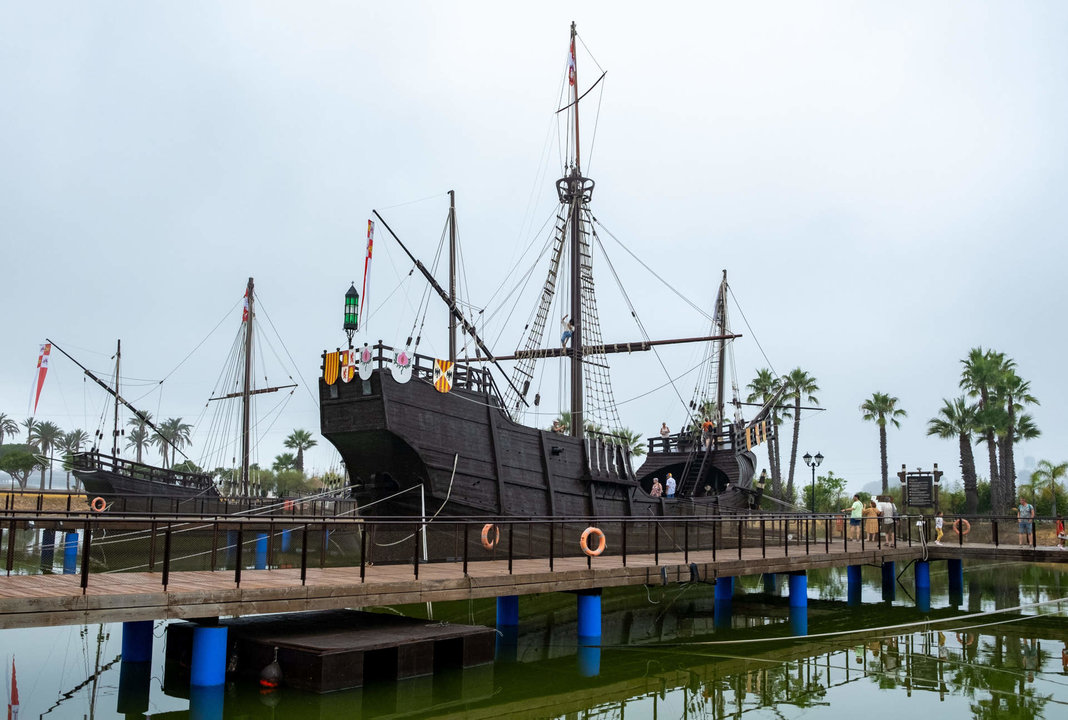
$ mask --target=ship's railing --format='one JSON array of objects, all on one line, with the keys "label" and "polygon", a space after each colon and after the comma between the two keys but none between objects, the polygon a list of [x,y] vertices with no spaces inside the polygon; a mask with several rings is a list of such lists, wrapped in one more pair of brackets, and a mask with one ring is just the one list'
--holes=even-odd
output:
[{"label": "ship's railing", "polygon": [[[503,407],[503,400],[494,381],[492,373],[489,368],[479,367],[466,363],[458,362],[453,367],[452,389],[460,389],[487,396],[500,407]],[[411,366],[413,378],[432,383],[434,382],[435,362],[440,358],[413,353]],[[380,342],[372,346],[372,362],[378,370],[392,366],[396,353],[396,349]]]},{"label": "ship's railing", "polygon": [[[659,435],[648,437],[647,442],[650,454],[671,453],[687,453],[704,448],[703,432],[699,429],[695,431],[686,431],[675,433],[665,437]],[[735,445],[736,438],[732,425],[724,428],[717,428],[712,434],[712,448],[717,450],[724,449],[732,449]]]},{"label": "ship's railing", "polygon": [[[946,516],[944,548],[934,547],[934,518],[929,515],[901,515],[875,529],[862,526],[856,536],[843,514],[753,514],[713,517],[517,518],[373,518],[327,517],[295,514],[287,517],[202,517],[183,515],[129,516],[105,514],[24,513],[0,512],[0,545],[7,574],[80,573],[83,591],[95,574],[129,572],[159,573],[159,581],[166,589],[171,572],[194,570],[230,573],[239,587],[243,571],[297,568],[303,585],[311,568],[358,567],[361,583],[372,565],[410,565],[415,578],[426,563],[451,563],[466,576],[469,563],[491,560],[506,562],[509,575],[522,560],[524,572],[546,567],[551,571],[567,559],[569,569],[579,557],[588,569],[597,564],[684,568],[692,563],[738,562],[748,559],[844,555],[859,559],[864,551],[923,547],[927,553],[951,553],[953,546],[995,550],[1007,557],[1068,563],[1068,553],[1058,551],[1053,518],[1037,518],[1027,545],[1018,546],[1018,518],[1009,516]],[[595,557],[583,555],[579,540],[588,528],[595,528],[587,546],[597,548],[602,533],[606,542],[603,553]]]},{"label": "ship's railing", "polygon": [[[154,495],[128,495],[106,498],[104,513],[142,518],[147,515],[194,516],[204,518],[215,518],[221,515],[254,517],[277,516],[352,517],[358,513],[358,501],[352,498],[329,494],[318,494],[306,497],[272,497],[199,495],[194,497],[158,494]],[[93,497],[82,492],[23,490],[0,491],[0,513],[12,514],[29,512],[46,515],[56,522],[67,520],[80,521]]]},{"label": "ship's railing", "polygon": [[143,480],[189,488],[205,490],[214,487],[214,481],[209,474],[179,471],[149,465],[94,452],[74,453],[72,465],[74,470],[111,472]]}]

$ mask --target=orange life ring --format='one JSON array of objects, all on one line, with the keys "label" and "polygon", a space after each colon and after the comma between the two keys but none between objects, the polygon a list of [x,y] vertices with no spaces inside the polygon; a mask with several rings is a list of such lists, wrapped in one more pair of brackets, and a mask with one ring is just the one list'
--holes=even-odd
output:
[{"label": "orange life ring", "polygon": [[103,497],[97,496],[91,501],[90,506],[93,511],[98,513],[104,511],[106,508],[106,502]]},{"label": "orange life ring", "polygon": [[285,499],[283,502],[283,510],[286,512],[291,512],[294,510],[295,504],[293,500],[289,499]]},{"label": "orange life ring", "polygon": [[953,523],[953,530],[959,535],[967,535],[970,531],[970,522],[966,519],[960,518]]},{"label": "orange life ring", "polygon": [[[580,538],[580,546],[584,553],[591,557],[601,555],[606,547],[606,541],[604,533],[600,529],[590,526],[582,534]],[[588,544],[588,538],[592,535],[598,539],[598,544],[595,549],[591,549]]]},{"label": "orange life ring", "polygon": [[[492,549],[500,542],[500,530],[498,526],[494,524],[485,524],[481,533],[481,542],[484,548],[488,550]],[[490,536],[490,532],[493,532],[493,536],[491,540]]]}]

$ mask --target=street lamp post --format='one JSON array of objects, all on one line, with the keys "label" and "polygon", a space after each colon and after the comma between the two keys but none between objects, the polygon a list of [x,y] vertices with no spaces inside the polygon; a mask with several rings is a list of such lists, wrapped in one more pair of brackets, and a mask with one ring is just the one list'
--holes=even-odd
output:
[{"label": "street lamp post", "polygon": [[811,512],[815,514],[815,479],[816,469],[822,462],[824,458],[818,451],[815,457],[806,452],[806,453],[803,457],[804,462],[812,468],[812,476],[810,497],[811,503]]}]

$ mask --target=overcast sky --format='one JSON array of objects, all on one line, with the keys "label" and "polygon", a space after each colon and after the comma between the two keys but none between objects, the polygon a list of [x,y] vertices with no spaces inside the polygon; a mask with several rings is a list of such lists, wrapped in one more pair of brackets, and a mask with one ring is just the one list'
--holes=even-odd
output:
[{"label": "overcast sky", "polygon": [[[822,451],[825,465],[857,489],[880,478],[877,427],[861,421],[859,405],[876,390],[897,396],[909,416],[889,437],[890,468],[938,465],[959,479],[957,444],[925,437],[926,422],[957,389],[961,358],[976,345],[1010,355],[1042,404],[1032,410],[1043,437],[1023,445],[1018,456],[1066,461],[1064,290],[1068,104],[1068,5],[1059,2],[743,3],[600,3],[26,3],[0,0],[0,308],[0,412],[27,417],[39,343],[49,336],[95,370],[108,374],[116,339],[121,337],[127,392],[152,414],[197,422],[193,459],[209,444],[207,403],[239,326],[239,299],[251,275],[277,337],[260,352],[269,368],[292,364],[312,389],[261,400],[259,461],[268,465],[292,428],[318,429],[315,384],[322,350],[340,346],[342,294],[362,273],[366,219],[376,207],[418,255],[434,256],[452,188],[456,191],[470,302],[483,306],[555,208],[553,182],[561,173],[555,119],[571,21],[579,23],[581,86],[608,72],[584,109],[585,172],[597,181],[593,206],[597,219],[681,293],[708,308],[724,268],[751,329],[736,314],[738,379],[743,385],[768,363],[780,374],[800,365],[817,378],[823,412],[803,415],[799,453]],[[410,331],[423,285],[401,279],[410,267],[380,229],[367,339],[401,344]],[[602,235],[642,321],[657,338],[701,334],[707,322]],[[36,417],[70,428],[98,429],[105,400],[70,362],[55,356]],[[668,389],[621,405],[624,425],[652,435],[663,419],[677,429],[685,415],[676,395]],[[667,382],[656,358],[633,356],[615,364],[616,399],[629,400]],[[512,350],[529,311],[499,314],[489,336],[498,354]],[[633,323],[611,298],[601,302],[606,341],[638,339]],[[421,353],[445,355],[444,312],[428,314]],[[693,366],[697,350],[687,347],[659,353],[674,376]],[[321,438],[308,463],[322,471],[338,461]],[[285,371],[268,369],[270,384],[287,383]],[[604,265],[598,265],[601,287],[613,285]],[[542,395],[555,401],[559,388],[548,381]],[[690,376],[679,381],[680,394],[690,398]]]}]

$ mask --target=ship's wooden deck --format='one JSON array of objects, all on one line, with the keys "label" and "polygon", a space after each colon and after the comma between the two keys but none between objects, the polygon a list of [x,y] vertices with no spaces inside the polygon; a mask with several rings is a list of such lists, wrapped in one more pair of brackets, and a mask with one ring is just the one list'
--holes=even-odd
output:
[{"label": "ship's wooden deck", "polygon": [[960,559],[1068,563],[1068,551],[973,544],[940,546],[861,547],[853,542],[847,549],[840,545],[812,547],[807,555],[803,546],[791,547],[788,556],[782,547],[719,550],[714,560],[711,551],[690,551],[688,561],[681,552],[661,553],[656,563],[653,555],[629,555],[625,567],[620,556],[594,557],[588,568],[586,558],[557,558],[551,571],[546,558],[514,560],[511,574],[506,560],[471,562],[466,577],[459,562],[419,564],[417,579],[411,565],[369,565],[362,583],[359,567],[308,569],[306,583],[301,585],[299,569],[242,570],[240,587],[235,585],[233,571],[171,572],[164,591],[161,572],[92,574],[83,595],[79,575],[13,575],[0,577],[0,628],[177,618],[183,619],[459,600],[645,584],[650,585],[690,581],[693,573],[704,582],[720,577],[803,571],[816,568],[919,560],[927,554],[929,560]]}]

